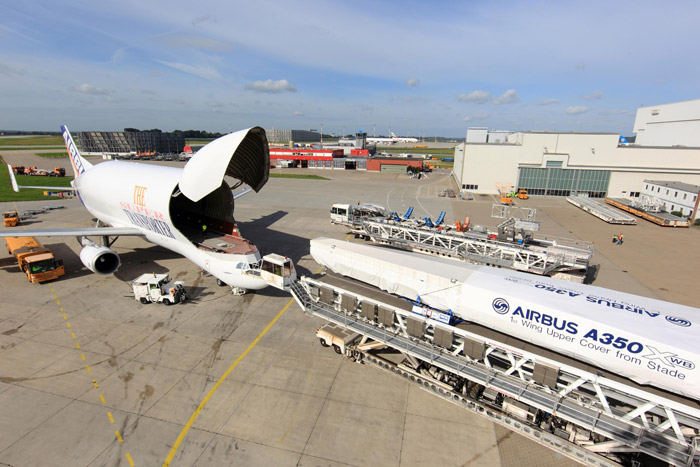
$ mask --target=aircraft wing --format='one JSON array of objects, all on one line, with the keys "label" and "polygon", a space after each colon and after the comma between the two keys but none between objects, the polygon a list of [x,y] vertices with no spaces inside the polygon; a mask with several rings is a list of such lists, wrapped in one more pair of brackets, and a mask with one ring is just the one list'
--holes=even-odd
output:
[{"label": "aircraft wing", "polygon": [[49,229],[33,230],[29,229],[5,230],[0,230],[0,237],[22,237],[27,236],[48,237],[71,236],[142,236],[146,235],[143,231],[136,228],[122,227],[99,227],[95,228],[78,228],[56,229]]}]

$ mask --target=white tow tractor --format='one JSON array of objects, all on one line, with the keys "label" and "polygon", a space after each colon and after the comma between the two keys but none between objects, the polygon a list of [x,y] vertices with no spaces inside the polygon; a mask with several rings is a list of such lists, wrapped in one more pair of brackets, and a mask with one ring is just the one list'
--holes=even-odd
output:
[{"label": "white tow tractor", "polygon": [[167,306],[176,303],[182,303],[187,297],[184,287],[184,281],[177,281],[173,282],[168,274],[145,273],[141,275],[132,282],[132,286],[135,299],[144,304],[155,302],[161,302]]}]

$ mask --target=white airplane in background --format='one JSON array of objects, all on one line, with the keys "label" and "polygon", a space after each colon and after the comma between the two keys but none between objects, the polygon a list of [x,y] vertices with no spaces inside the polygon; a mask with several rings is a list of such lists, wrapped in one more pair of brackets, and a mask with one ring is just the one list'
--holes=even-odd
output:
[{"label": "white airplane in background", "polygon": [[[114,273],[121,264],[118,255],[109,247],[118,236],[127,235],[138,236],[182,255],[215,277],[219,285],[227,284],[237,293],[261,289],[269,285],[259,274],[261,258],[256,246],[241,236],[233,217],[234,199],[251,190],[247,189],[235,195],[223,177],[227,175],[239,180],[234,189],[245,183],[257,192],[265,185],[269,176],[269,151],[264,129],[256,127],[229,134],[210,142],[196,153],[183,168],[179,168],[122,161],[107,161],[94,166],[80,155],[67,127],[61,126],[62,132],[75,176],[68,191],[74,191],[88,211],[100,221],[96,227],[46,230],[1,230],[0,235],[4,237],[33,236],[78,236],[83,247],[79,257],[84,265],[93,272],[106,275]],[[41,188],[56,191],[57,187],[40,187],[18,186],[12,168],[8,165],[14,190],[21,188]],[[104,238],[101,246],[90,240],[89,235]]]},{"label": "white airplane in background", "polygon": [[392,132],[390,132],[391,138],[386,138],[378,137],[380,138],[372,137],[367,138],[367,142],[371,144],[384,144],[407,143],[415,143],[419,141],[417,138],[409,137],[398,137]]}]

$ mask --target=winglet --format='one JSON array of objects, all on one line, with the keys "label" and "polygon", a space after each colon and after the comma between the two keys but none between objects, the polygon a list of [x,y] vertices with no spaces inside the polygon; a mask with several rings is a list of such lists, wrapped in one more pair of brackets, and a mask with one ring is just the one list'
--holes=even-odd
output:
[{"label": "winglet", "polygon": [[61,126],[62,133],[70,160],[73,167],[74,173],[76,179],[88,169],[92,167],[92,164],[90,163],[81,156],[66,126]]},{"label": "winglet", "polygon": [[14,172],[11,165],[7,164],[11,180],[12,186],[14,192],[19,192],[19,188],[17,184]]}]

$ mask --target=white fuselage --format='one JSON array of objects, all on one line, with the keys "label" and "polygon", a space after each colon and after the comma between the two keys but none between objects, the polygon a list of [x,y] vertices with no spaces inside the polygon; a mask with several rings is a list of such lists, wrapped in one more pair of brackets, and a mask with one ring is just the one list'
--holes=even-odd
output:
[{"label": "white fuselage", "polygon": [[75,180],[75,186],[78,196],[89,212],[105,224],[115,227],[135,227],[143,232],[147,240],[180,254],[228,285],[245,289],[259,290],[269,285],[261,280],[243,273],[260,261],[260,254],[253,245],[243,254],[221,253],[201,249],[175,226],[171,217],[170,203],[182,176],[183,169],[179,168],[119,161],[108,161],[92,167]]}]

